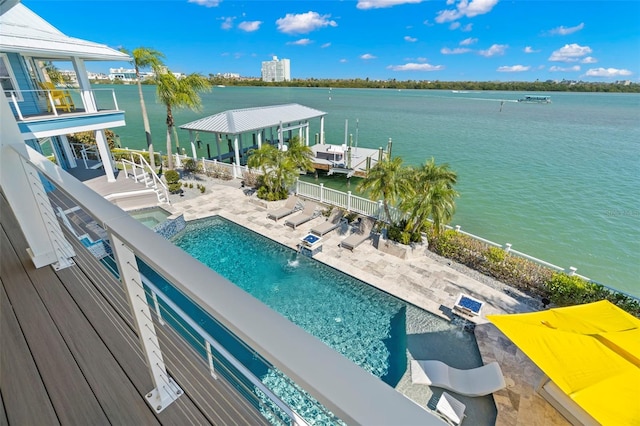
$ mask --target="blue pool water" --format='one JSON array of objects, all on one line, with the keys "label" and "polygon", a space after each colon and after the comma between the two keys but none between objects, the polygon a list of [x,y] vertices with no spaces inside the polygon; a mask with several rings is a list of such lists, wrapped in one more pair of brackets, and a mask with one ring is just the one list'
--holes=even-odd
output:
[{"label": "blue pool water", "polygon": [[[473,334],[461,331],[461,327],[411,305],[313,259],[300,255],[291,249],[220,217],[214,217],[188,223],[185,230],[173,238],[173,243],[351,360],[395,388],[408,369],[408,356],[417,359],[439,359],[454,367],[465,369],[483,365]],[[495,419],[495,406],[490,396],[468,401],[467,417],[477,420],[474,424],[491,424]],[[276,373],[263,371],[262,380],[276,387],[279,380]]]}]

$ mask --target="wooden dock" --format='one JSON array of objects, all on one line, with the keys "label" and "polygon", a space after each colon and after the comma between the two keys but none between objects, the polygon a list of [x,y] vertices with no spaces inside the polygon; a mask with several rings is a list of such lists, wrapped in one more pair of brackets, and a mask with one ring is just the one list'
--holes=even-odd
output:
[{"label": "wooden dock", "polygon": [[315,169],[326,171],[329,175],[334,173],[347,174],[348,177],[354,176],[361,177],[366,177],[367,173],[367,160],[369,157],[369,166],[373,168],[378,161],[379,155],[379,150],[359,147],[351,147],[350,159],[348,149],[345,145],[317,144],[310,147],[314,154],[313,163]]}]

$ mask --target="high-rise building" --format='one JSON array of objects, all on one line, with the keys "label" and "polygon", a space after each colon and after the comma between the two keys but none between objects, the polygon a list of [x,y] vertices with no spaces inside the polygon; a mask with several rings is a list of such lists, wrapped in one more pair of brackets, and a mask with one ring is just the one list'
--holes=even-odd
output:
[{"label": "high-rise building", "polygon": [[263,61],[261,71],[262,81],[269,82],[276,82],[289,81],[291,80],[290,69],[290,59],[281,59],[279,60],[277,56],[273,56],[273,59],[270,61]]}]

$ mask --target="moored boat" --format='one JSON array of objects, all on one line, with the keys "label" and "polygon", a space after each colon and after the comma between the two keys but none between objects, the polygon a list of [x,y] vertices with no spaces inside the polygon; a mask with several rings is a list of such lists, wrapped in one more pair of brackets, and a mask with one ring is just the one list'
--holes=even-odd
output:
[{"label": "moored boat", "polygon": [[533,103],[551,103],[551,101],[550,96],[529,95],[525,95],[523,98],[519,99],[518,98],[518,102]]}]

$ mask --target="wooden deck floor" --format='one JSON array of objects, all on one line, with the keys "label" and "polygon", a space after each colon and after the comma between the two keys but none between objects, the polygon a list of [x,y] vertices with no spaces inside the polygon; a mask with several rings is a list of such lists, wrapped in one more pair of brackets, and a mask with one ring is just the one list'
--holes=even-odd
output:
[{"label": "wooden deck floor", "polygon": [[110,424],[125,425],[184,424],[255,425],[267,424],[263,417],[222,378],[213,381],[202,361],[184,347],[170,329],[161,334],[161,346],[166,349],[164,353],[169,373],[186,393],[158,415],[146,403],[144,396],[153,386],[134,332],[119,283],[101,268],[99,263],[75,241],[76,249],[75,266],[56,272],[50,267],[35,269],[26,252],[26,242],[4,195],[0,194],[0,425],[93,425]]}]

